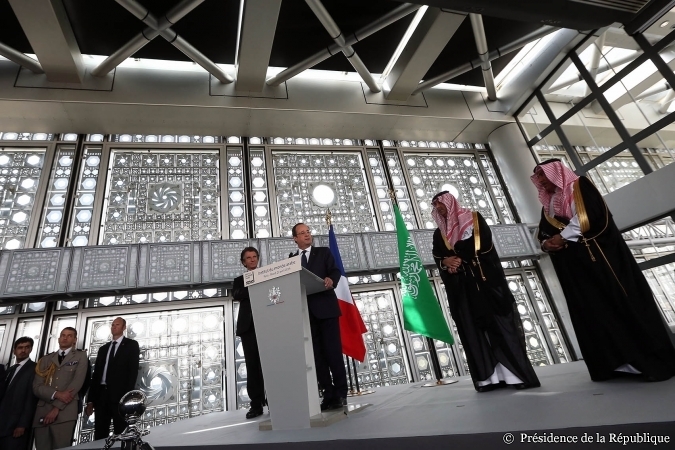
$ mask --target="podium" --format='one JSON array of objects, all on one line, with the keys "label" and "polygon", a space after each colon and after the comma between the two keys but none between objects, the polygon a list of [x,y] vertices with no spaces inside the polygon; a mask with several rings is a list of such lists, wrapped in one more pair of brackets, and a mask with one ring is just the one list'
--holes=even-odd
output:
[{"label": "podium", "polygon": [[299,255],[249,272],[244,274],[244,285],[248,287],[268,402],[270,403],[271,422],[273,430],[286,430],[310,428],[310,418],[321,414],[306,296],[325,289],[324,281],[302,266]]}]

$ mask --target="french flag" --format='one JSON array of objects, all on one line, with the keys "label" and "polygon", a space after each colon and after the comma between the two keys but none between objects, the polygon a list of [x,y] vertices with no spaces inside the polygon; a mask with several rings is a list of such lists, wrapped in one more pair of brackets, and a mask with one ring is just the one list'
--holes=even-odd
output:
[{"label": "french flag", "polygon": [[359,361],[363,362],[366,354],[366,350],[362,334],[368,331],[355,304],[351,293],[334,232],[332,224],[329,231],[329,247],[337,266],[341,273],[341,278],[335,290],[339,303],[342,314],[339,321],[342,345],[342,353]]}]

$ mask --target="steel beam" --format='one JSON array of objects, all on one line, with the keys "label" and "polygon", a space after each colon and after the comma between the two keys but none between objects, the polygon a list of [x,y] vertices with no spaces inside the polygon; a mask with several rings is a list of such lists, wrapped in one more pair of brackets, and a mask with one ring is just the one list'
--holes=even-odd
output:
[{"label": "steel beam", "polygon": [[658,111],[660,114],[666,114],[668,109],[668,108],[675,98],[675,91],[671,89],[672,90],[669,90],[665,97],[660,101],[660,103]]},{"label": "steel beam", "polygon": [[482,72],[485,86],[489,100],[494,101],[498,98],[497,97],[495,82],[489,57],[488,47],[483,23],[481,15],[472,13],[469,15],[475,40],[481,63]]},{"label": "steel beam", "polygon": [[247,91],[261,92],[264,86],[275,34],[281,4],[281,0],[246,0],[243,4],[243,12],[241,20],[236,62],[237,67],[236,84],[236,90]]},{"label": "steel beam", "polygon": [[208,58],[179,36],[170,28],[205,0],[184,0],[171,9],[159,20],[144,7],[135,0],[115,0],[121,5],[148,26],[100,64],[91,73],[96,76],[104,76],[126,59],[130,57],[157,36],[161,36],[181,51],[193,61],[201,66],[219,80],[224,83],[231,83],[234,79],[226,73]]},{"label": "steel beam", "polygon": [[305,0],[308,5],[312,10],[336,44],[338,45],[353,67],[368,86],[371,91],[377,93],[381,90],[374,78],[351,45],[347,45],[345,38],[340,29],[323,5],[320,0]]},{"label": "steel beam", "polygon": [[[599,65],[596,72],[596,76],[609,70],[613,69],[630,62],[635,59],[635,55],[631,55],[618,59],[611,63],[606,62]],[[553,85],[546,91],[549,93],[553,93],[553,92],[564,88],[583,80],[583,77],[578,73],[577,76],[568,78],[564,80],[556,82],[557,83]]]},{"label": "steel beam", "polygon": [[[542,38],[547,35],[559,29],[551,26],[545,26],[495,50],[489,52],[489,60],[493,61],[498,58],[512,52],[520,49],[531,42]],[[479,57],[473,60],[425,81],[419,84],[413,93],[414,94],[424,91],[444,82],[448,81],[455,77],[470,71],[481,66],[482,61]]]},{"label": "steel beam", "polygon": [[[398,7],[371,23],[351,34],[345,35],[345,43],[350,46],[355,44],[395,22],[419,9],[422,5],[418,5],[406,3]],[[311,68],[341,51],[340,45],[334,44],[312,55],[299,63],[284,70],[275,76],[266,81],[269,86],[277,86],[302,72]]]},{"label": "steel beam", "polygon": [[125,60],[130,57],[152,40],[160,34],[157,31],[153,30],[146,36],[146,29],[134,37],[103,61],[92,71],[92,75],[99,77],[103,77],[104,76],[114,69]]},{"label": "steel beam", "polygon": [[66,13],[62,0],[8,0],[48,80],[55,82],[81,83],[84,77],[85,68],[83,59]]},{"label": "steel beam", "polygon": [[207,57],[200,52],[185,40],[174,32],[169,29],[161,31],[160,35],[182,52],[194,62],[199,65],[224,84],[232,83],[235,80]]},{"label": "steel beam", "polygon": [[136,2],[118,2],[130,12],[146,24],[151,24],[130,40],[122,47],[107,58],[92,71],[93,76],[104,76],[125,60],[130,57],[159,35],[159,30],[166,28],[178,21],[204,1],[205,0],[184,0],[165,14],[161,21],[161,25],[151,16],[150,12],[141,5]]},{"label": "steel beam", "polygon": [[591,63],[589,70],[591,77],[595,80],[598,73],[598,69],[602,58],[602,51],[605,42],[606,32],[598,38],[594,44],[594,48]]},{"label": "steel beam", "polygon": [[605,30],[581,31],[566,29],[560,29],[547,43],[546,47],[541,49],[525,68],[519,71],[517,77],[511,77],[508,83],[504,83],[500,88],[500,96],[497,107],[501,111],[508,115],[512,115],[518,111],[527,108],[529,103],[533,98],[533,93],[537,89],[544,91],[552,83],[553,75],[561,73],[570,62],[567,55],[576,51],[581,52],[595,41]]},{"label": "steel beam", "polygon": [[118,4],[122,5],[125,9],[147,25],[153,28],[157,28],[157,22],[151,15],[150,11],[138,2],[134,0],[116,0]]},{"label": "steel beam", "polygon": [[12,48],[0,42],[0,55],[17,64],[28,69],[37,74],[42,74],[44,72],[39,62]]},{"label": "steel beam", "polygon": [[[654,68],[652,72],[642,78],[641,81],[636,84],[610,103],[613,109],[617,110],[623,106],[632,102],[634,98],[659,82],[663,80],[663,76],[658,69]],[[675,52],[666,52],[661,54],[661,56],[667,64],[670,70],[675,70]],[[596,99],[591,105],[592,110],[597,114],[603,112],[602,108]]]},{"label": "steel beam", "polygon": [[447,12],[440,9],[430,7],[426,11],[385,81],[390,90],[387,94],[387,100],[407,100],[413,94],[419,83],[445,47],[466,17],[466,13]]},{"label": "steel beam", "polygon": [[647,90],[636,96],[635,95],[635,100],[641,100],[660,93],[665,92],[671,89],[671,86],[666,82],[658,83],[651,88]]}]

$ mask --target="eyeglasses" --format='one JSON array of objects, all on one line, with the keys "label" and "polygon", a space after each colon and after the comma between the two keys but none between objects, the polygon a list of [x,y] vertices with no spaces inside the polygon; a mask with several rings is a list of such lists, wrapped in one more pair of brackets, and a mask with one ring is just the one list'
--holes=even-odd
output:
[{"label": "eyeglasses", "polygon": [[308,230],[306,231],[297,232],[296,235],[297,236],[311,235],[311,231]]}]

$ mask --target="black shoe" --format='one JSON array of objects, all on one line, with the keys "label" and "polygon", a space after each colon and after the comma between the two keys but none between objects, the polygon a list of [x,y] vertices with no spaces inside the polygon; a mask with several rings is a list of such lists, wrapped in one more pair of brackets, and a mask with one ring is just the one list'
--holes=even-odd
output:
[{"label": "black shoe", "polygon": [[347,403],[346,398],[342,397],[340,397],[330,402],[327,409],[330,410],[337,410],[342,409],[345,405],[346,407]]},{"label": "black shoe", "polygon": [[322,411],[324,411],[329,410],[331,405],[333,401],[328,399],[324,398],[320,405],[321,412]]},{"label": "black shoe", "polygon": [[525,383],[520,383],[511,385],[512,386],[517,390],[527,389],[527,388],[531,387],[529,384]]},{"label": "black shoe", "polygon": [[655,376],[651,375],[644,375],[643,378],[645,381],[650,382],[658,382],[667,380],[669,378],[659,378]]},{"label": "black shoe", "polygon": [[477,392],[483,393],[481,392],[487,392],[491,391],[495,389],[500,386],[497,384],[489,384],[487,385],[476,387]]},{"label": "black shoe", "polygon": [[251,419],[262,415],[263,413],[263,409],[261,408],[255,408],[251,407],[247,413],[246,416],[247,419]]}]

